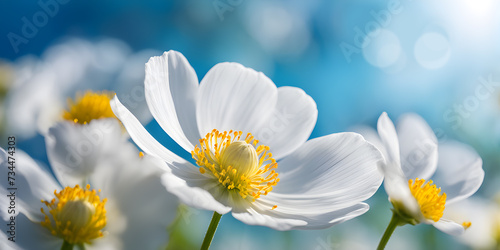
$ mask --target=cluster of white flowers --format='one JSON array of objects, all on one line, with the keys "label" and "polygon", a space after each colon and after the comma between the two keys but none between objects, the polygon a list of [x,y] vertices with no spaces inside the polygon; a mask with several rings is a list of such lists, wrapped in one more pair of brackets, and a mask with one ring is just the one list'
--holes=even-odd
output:
[{"label": "cluster of white flowers", "polygon": [[[314,100],[298,87],[278,87],[265,75],[236,63],[220,63],[213,67],[199,83],[196,73],[183,55],[173,50],[152,58],[146,63],[145,98],[152,116],[173,140],[192,155],[192,159],[184,159],[160,144],[119,100],[108,92],[85,92],[77,96],[61,116],[61,121],[52,126],[45,135],[47,153],[53,175],[22,152],[16,152],[17,197],[20,207],[17,221],[19,226],[17,242],[1,242],[9,249],[71,249],[74,245],[91,249],[155,249],[167,243],[166,228],[172,220],[179,201],[195,208],[214,211],[214,216],[202,248],[208,248],[220,217],[227,213],[246,224],[266,226],[277,230],[324,229],[364,214],[370,208],[365,202],[375,193],[383,182],[393,208],[395,225],[427,223],[449,234],[460,234],[472,224],[468,221],[452,222],[444,217],[445,206],[473,195],[482,183],[484,175],[481,158],[472,148],[457,142],[439,144],[433,132],[422,118],[413,114],[403,116],[396,129],[385,112],[379,117],[378,132],[365,128],[357,133],[351,132],[332,134],[308,140],[319,115]],[[0,153],[1,172],[7,176],[8,155],[3,149]],[[2,181],[0,204],[7,204],[9,187]],[[139,152],[129,140],[129,136],[144,152]],[[1,214],[4,220],[9,221],[9,214]]]},{"label": "cluster of white flowers", "polygon": [[[14,191],[17,207],[14,215],[2,210],[2,219],[7,222],[11,216],[16,216],[16,233],[14,238],[8,242],[8,237],[2,238],[7,249],[60,249],[65,242],[74,245],[84,245],[89,249],[155,249],[167,243],[165,229],[174,218],[174,214],[170,213],[160,216],[165,211],[176,211],[178,202],[176,198],[163,191],[160,169],[164,163],[150,156],[142,156],[132,143],[128,142],[128,136],[117,119],[98,115],[106,113],[102,110],[87,110],[81,109],[90,98],[101,97],[101,103],[94,99],[93,105],[107,105],[108,114],[112,114],[109,104],[109,98],[104,94],[88,93],[75,101],[73,108],[74,115],[87,115],[89,121],[78,123],[75,117],[57,123],[50,128],[45,138],[47,153],[50,164],[50,171],[36,162],[24,152],[0,149],[0,160],[2,176],[10,176],[9,172],[15,172],[15,190],[7,181],[2,182],[0,203],[6,208],[11,199],[6,195]],[[8,163],[15,158],[14,170],[10,171]],[[63,116],[67,118],[72,115],[67,110]],[[139,241],[132,235],[142,235]],[[141,234],[148,227],[148,234]]]}]

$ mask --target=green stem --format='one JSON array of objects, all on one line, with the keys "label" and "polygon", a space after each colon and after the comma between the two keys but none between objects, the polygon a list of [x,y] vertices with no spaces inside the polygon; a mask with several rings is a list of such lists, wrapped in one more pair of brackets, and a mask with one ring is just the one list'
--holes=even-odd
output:
[{"label": "green stem", "polygon": [[402,221],[399,215],[396,214],[398,213],[393,212],[393,215],[389,224],[383,235],[377,248],[377,250],[383,250],[388,242],[391,236],[395,229]]},{"label": "green stem", "polygon": [[219,223],[222,216],[222,215],[216,212],[214,212],[211,222],[208,228],[203,242],[201,248],[201,250],[208,250],[209,248],[217,228]]},{"label": "green stem", "polygon": [[61,250],[73,250],[73,244],[68,243],[65,239],[61,248]]}]

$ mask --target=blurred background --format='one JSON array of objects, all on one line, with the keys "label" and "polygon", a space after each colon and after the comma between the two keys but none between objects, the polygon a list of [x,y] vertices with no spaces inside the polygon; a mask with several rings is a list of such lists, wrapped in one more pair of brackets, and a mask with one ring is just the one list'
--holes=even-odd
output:
[{"label": "blurred background", "polygon": [[[200,80],[212,66],[219,62],[234,61],[263,72],[279,86],[295,86],[303,89],[317,102],[319,114],[312,138],[343,131],[360,124],[375,126],[378,116],[385,110],[394,121],[405,112],[417,112],[431,125],[440,140],[456,139],[474,147],[483,158],[486,175],[483,185],[475,196],[484,203],[499,210],[494,198],[500,190],[500,18],[500,3],[494,0],[422,1],[400,0],[301,1],[254,0],[110,1],[43,0],[39,1],[1,1],[0,6],[0,115],[1,146],[5,146],[7,135],[17,135],[18,147],[39,161],[47,163],[43,133],[64,106],[67,98],[87,89],[114,91],[137,116],[153,135],[161,135],[161,142],[182,156],[191,157],[170,139],[163,136],[163,132],[146,110],[143,87],[144,65],[148,58],[169,50],[177,50],[184,54],[194,68]],[[382,187],[369,202],[372,208],[367,214],[327,230],[279,232],[263,227],[248,226],[228,216],[223,217],[213,243],[213,249],[374,249],[390,219],[390,204]],[[490,231],[495,243],[485,244],[446,235],[430,226],[420,225],[398,228],[388,245],[388,249],[462,249],[478,248],[497,249],[500,234]],[[210,220],[211,213],[181,206],[179,218],[171,227],[170,249],[196,249],[200,244]],[[475,228],[474,212],[469,219]]]}]

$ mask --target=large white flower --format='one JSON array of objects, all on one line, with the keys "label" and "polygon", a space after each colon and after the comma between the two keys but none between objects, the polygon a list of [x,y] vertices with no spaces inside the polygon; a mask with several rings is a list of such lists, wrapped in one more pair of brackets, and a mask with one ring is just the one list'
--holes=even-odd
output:
[{"label": "large white flower", "polygon": [[464,229],[470,226],[470,222],[457,223],[443,217],[445,207],[470,196],[478,190],[482,183],[484,176],[481,157],[470,147],[456,141],[448,141],[439,145],[436,136],[424,119],[415,114],[406,114],[401,117],[396,128],[385,112],[378,119],[378,133],[369,130],[359,131],[369,141],[377,145],[384,155],[386,163],[382,169],[385,175],[384,186],[396,213],[405,220],[405,223],[415,224],[422,223],[431,224],[443,232],[454,235],[462,234]]},{"label": "large white flower", "polygon": [[220,63],[213,67],[199,84],[195,72],[183,55],[170,50],[159,57],[152,57],[146,65],[146,99],[152,115],[170,137],[191,154],[199,167],[176,155],[164,147],[149,134],[140,123],[120,102],[116,96],[112,103],[113,111],[122,122],[133,140],[147,153],[163,159],[169,166],[162,178],[167,190],[178,196],[182,201],[191,206],[224,214],[230,212],[237,219],[251,225],[263,225],[279,230],[325,228],[360,215],[368,210],[368,205],[362,202],[372,196],[381,183],[382,177],[376,167],[383,160],[378,150],[357,134],[351,133],[333,134],[307,141],[317,119],[316,103],[300,89],[291,87],[276,87],[272,81],[263,74],[236,63]]}]

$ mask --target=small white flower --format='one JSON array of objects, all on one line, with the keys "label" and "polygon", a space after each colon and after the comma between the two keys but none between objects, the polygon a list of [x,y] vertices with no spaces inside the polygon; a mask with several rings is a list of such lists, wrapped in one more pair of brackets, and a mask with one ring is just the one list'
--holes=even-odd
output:
[{"label": "small white flower", "polygon": [[12,134],[16,134],[20,140],[32,137],[39,131],[44,136],[48,129],[59,121],[68,96],[72,96],[81,91],[90,89],[94,90],[113,89],[122,99],[127,107],[139,114],[139,119],[143,122],[149,122],[152,118],[148,110],[144,99],[143,86],[144,72],[140,68],[149,57],[158,53],[152,50],[144,50],[133,54],[129,47],[121,41],[113,39],[104,39],[94,42],[74,38],[70,38],[46,49],[40,57],[25,56],[12,63],[14,70],[13,85],[7,94],[6,101],[7,131]]},{"label": "small white flower", "polygon": [[[101,158],[101,165],[85,178],[90,185],[70,185],[73,179],[57,179],[22,151],[17,151],[15,155],[16,175],[15,183],[16,191],[16,242],[9,245],[15,249],[60,249],[64,240],[77,244],[85,244],[86,249],[137,249],[142,248],[153,249],[165,244],[167,235],[166,228],[174,218],[177,205],[176,199],[164,193],[158,173],[158,165],[163,164],[160,160],[150,157],[139,158],[137,150],[131,145],[121,154],[109,155],[110,159]],[[0,188],[2,196],[0,200],[2,207],[8,207],[9,201],[7,195],[10,187],[5,180]],[[7,156],[5,151],[0,149],[0,161],[2,176],[7,176]],[[3,209],[2,214],[3,223],[8,223],[11,215]],[[68,232],[64,232],[64,223],[70,221],[72,226]],[[61,176],[57,169],[53,169],[57,176]],[[92,219],[94,223],[86,223]],[[61,222],[63,226],[55,226]],[[152,194],[156,199],[151,200]]]},{"label": "small white flower", "polygon": [[315,125],[317,114],[316,103],[299,88],[287,87],[276,88],[272,81],[263,74],[236,63],[220,63],[213,67],[199,84],[196,74],[183,55],[171,50],[159,57],[153,57],[146,65],[145,93],[148,105],[153,116],[167,134],[187,151],[191,153],[199,168],[164,147],[149,134],[135,117],[115,98],[112,102],[113,111],[122,122],[133,140],[147,153],[163,159],[169,166],[163,176],[163,183],[168,191],[178,196],[182,201],[191,206],[224,214],[230,212],[237,219],[251,225],[263,225],[279,230],[326,228],[365,213],[369,206],[362,202],[372,196],[381,183],[382,178],[376,167],[381,163],[382,157],[377,149],[357,134],[351,133],[334,134],[306,141]]},{"label": "small white flower", "polygon": [[415,114],[409,114],[401,116],[396,128],[385,112],[378,119],[378,135],[373,131],[367,130],[359,131],[369,141],[375,144],[383,152],[386,164],[384,164],[382,169],[385,175],[384,186],[396,213],[404,219],[406,223],[415,224],[422,223],[431,224],[443,232],[454,235],[462,234],[464,229],[470,226],[470,222],[456,223],[443,217],[445,207],[458,201],[466,199],[477,191],[481,185],[484,177],[481,158],[471,147],[455,141],[448,141],[439,145],[439,150],[437,139],[433,131],[421,117]]},{"label": "small white flower", "polygon": [[62,121],[57,123],[47,131],[46,138],[47,154],[52,163],[51,166],[58,178],[67,182],[66,185],[74,185],[79,184],[84,186],[89,175],[93,173],[95,169],[102,168],[104,163],[101,159],[106,159],[120,151],[127,151],[130,144],[126,142],[129,138],[120,125],[113,113],[109,104],[112,93],[106,92],[96,92],[88,91],[83,94],[79,94],[74,100],[70,99],[68,101],[69,107],[59,115]]},{"label": "small white flower", "polygon": [[463,243],[475,249],[496,249],[500,244],[500,200],[495,201],[474,197],[473,197],[466,200],[461,201],[446,209],[444,217],[445,216],[452,219],[459,219],[470,218],[474,220],[471,226],[467,229],[465,233],[458,238]]}]

